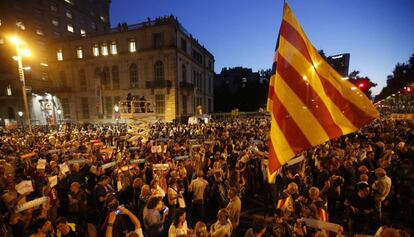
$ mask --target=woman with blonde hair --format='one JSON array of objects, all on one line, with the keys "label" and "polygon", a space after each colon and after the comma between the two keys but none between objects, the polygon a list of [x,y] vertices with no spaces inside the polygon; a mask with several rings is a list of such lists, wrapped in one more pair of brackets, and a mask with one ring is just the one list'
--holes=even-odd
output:
[{"label": "woman with blonde hair", "polygon": [[208,235],[207,225],[204,222],[200,221],[199,221],[195,224],[194,229],[194,234],[198,237],[207,237]]}]

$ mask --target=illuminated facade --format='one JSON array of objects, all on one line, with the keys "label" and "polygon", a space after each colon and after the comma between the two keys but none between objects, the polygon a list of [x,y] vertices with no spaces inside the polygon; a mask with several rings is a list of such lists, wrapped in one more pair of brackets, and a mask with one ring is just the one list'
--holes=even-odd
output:
[{"label": "illuminated facade", "polygon": [[51,76],[55,78],[52,93],[58,97],[63,109],[62,117],[67,120],[90,122],[106,122],[113,121],[114,115],[114,106],[119,104],[120,100],[125,100],[129,94],[137,100],[144,96],[147,101],[154,102],[157,117],[163,120],[170,121],[179,117],[194,114],[196,106],[202,105],[207,113],[213,111],[213,94],[214,56],[186,31],[174,16],[169,16],[129,26],[123,24],[107,33],[97,34],[59,42],[52,45],[54,61],[49,66]]},{"label": "illuminated facade", "polygon": [[[33,54],[32,58],[23,59],[23,66],[30,69],[25,71],[26,84],[28,89],[27,93],[31,110],[31,116],[33,124],[43,124],[58,119],[54,111],[58,110],[57,103],[49,95],[52,82],[56,79],[49,73],[49,44],[58,39],[85,36],[98,32],[104,32],[110,30],[109,17],[110,0],[15,0],[11,1],[0,1],[0,103],[4,106],[0,106],[0,119],[18,120],[18,111],[23,111],[22,90],[22,85],[18,78],[16,62],[11,57],[16,54],[16,49],[7,39],[14,34],[26,42],[25,47],[29,48]],[[53,106],[44,105],[46,101]]]}]

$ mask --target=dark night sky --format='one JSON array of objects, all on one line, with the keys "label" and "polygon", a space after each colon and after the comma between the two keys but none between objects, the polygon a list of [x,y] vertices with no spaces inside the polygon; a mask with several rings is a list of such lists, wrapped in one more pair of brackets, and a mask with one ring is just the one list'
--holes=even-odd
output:
[{"label": "dark night sky", "polygon": [[[323,49],[327,55],[332,55],[346,52],[351,53],[350,70],[359,70],[361,75],[369,77],[379,85],[372,90],[377,94],[385,84],[387,75],[391,74],[396,63],[407,61],[410,55],[414,53],[414,1],[408,0],[290,0],[289,4],[309,38],[317,49]],[[272,61],[274,48],[283,9],[283,1],[278,0],[132,0],[112,0],[111,7],[111,25],[115,26],[120,22],[126,22],[130,24],[146,21],[147,17],[153,18],[173,14],[177,16],[179,20],[188,31],[216,57],[215,71],[220,72],[222,67],[244,66],[256,70],[270,68]]]}]

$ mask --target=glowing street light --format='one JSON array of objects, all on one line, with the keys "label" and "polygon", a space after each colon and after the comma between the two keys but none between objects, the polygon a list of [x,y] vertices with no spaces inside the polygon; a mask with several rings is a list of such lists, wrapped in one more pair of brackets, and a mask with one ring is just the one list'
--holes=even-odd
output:
[{"label": "glowing street light", "polygon": [[[14,36],[10,38],[11,43],[15,44],[17,56],[13,58],[17,61],[18,65],[18,69],[20,81],[22,81],[22,88],[23,96],[25,111],[26,118],[25,118],[28,122],[29,127],[29,131],[32,132],[32,129],[30,115],[27,98],[25,81],[23,64],[22,61],[22,56],[27,57],[31,56],[31,54],[29,50],[24,48],[21,48],[21,44],[23,43],[18,37]],[[20,112],[19,111],[19,115],[21,118]],[[22,116],[24,112],[21,112]]]},{"label": "glowing street light", "polygon": [[24,116],[23,115],[23,112],[22,111],[18,111],[19,118],[20,117]]},{"label": "glowing street light", "polygon": [[114,106],[114,110],[117,114],[119,111],[119,106],[117,105]]}]

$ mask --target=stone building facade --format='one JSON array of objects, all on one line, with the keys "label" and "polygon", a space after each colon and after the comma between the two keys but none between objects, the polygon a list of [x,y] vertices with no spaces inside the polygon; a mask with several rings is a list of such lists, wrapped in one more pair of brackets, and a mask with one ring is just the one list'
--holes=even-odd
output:
[{"label": "stone building facade", "polygon": [[114,106],[125,100],[129,94],[137,100],[144,96],[147,101],[151,101],[155,106],[157,118],[168,121],[184,116],[195,114],[197,105],[202,105],[206,112],[213,112],[213,94],[214,56],[186,31],[174,16],[168,16],[133,25],[119,25],[108,33],[98,34],[57,42],[51,46],[55,60],[49,64],[51,76],[55,78],[52,93],[56,96],[63,111],[62,115],[64,119],[87,122],[107,122],[114,121]]}]

